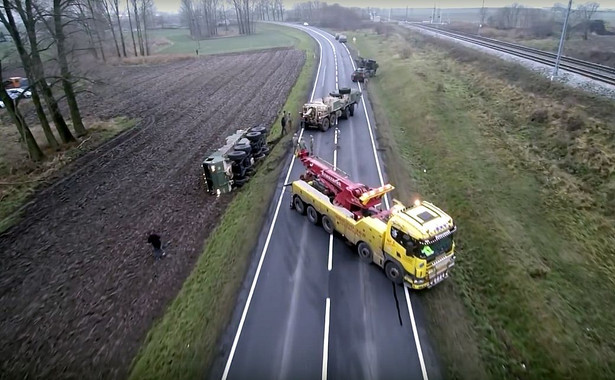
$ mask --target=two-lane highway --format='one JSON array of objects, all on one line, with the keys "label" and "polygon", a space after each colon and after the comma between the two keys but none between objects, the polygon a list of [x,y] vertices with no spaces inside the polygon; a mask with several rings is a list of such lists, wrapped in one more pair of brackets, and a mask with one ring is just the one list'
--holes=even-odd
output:
[{"label": "two-lane highway", "polygon": [[[413,312],[412,296],[405,287],[393,285],[378,267],[361,263],[355,251],[339,239],[329,235],[289,208],[290,195],[281,185],[298,178],[305,169],[292,157],[272,203],[268,220],[262,231],[254,258],[234,315],[220,349],[220,355],[211,372],[212,378],[233,379],[436,379],[440,376],[427,344],[420,317]],[[377,152],[371,110],[365,95],[351,118],[339,122],[340,137],[336,148],[334,127],[324,133],[317,130],[301,131],[304,140],[313,135],[316,154],[347,172],[353,180],[360,181],[370,186],[379,186],[386,180]],[[299,27],[315,39],[320,47],[319,65],[311,97],[319,98],[340,87],[358,87],[349,80],[355,65],[345,45],[335,41],[331,35],[314,28]]]}]

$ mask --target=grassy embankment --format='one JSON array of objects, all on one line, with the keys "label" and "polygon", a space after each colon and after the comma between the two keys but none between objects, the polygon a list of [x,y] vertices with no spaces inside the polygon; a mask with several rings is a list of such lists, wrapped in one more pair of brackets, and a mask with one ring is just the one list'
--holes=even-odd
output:
[{"label": "grassy embankment", "polygon": [[[218,226],[208,238],[204,250],[194,269],[176,298],[168,308],[163,316],[150,331],[140,352],[133,363],[130,379],[201,379],[211,365],[216,349],[217,340],[230,319],[241,283],[249,263],[251,251],[257,240],[268,205],[274,191],[289,146],[288,136],[277,145],[249,183],[237,193]],[[275,28],[293,43],[294,47],[306,51],[306,63],[283,108],[298,111],[307,98],[312,82],[316,60],[316,45],[308,35],[291,28],[267,25],[267,28]],[[276,121],[270,135],[276,139],[280,132],[279,122]]]},{"label": "grassy embankment", "polygon": [[[122,117],[104,121],[93,121],[83,120],[88,130],[88,135],[76,142],[62,147],[62,151],[55,152],[48,148],[41,126],[31,126],[31,130],[40,146],[47,155],[47,159],[39,163],[34,163],[29,160],[25,149],[19,141],[19,134],[16,128],[9,119],[7,114],[4,110],[0,123],[0,175],[0,232],[4,231],[18,221],[20,217],[16,212],[36,190],[39,186],[55,174],[64,166],[82,154],[99,146],[119,133],[132,127],[136,124],[137,120]],[[60,141],[59,136],[55,138]]]},{"label": "grassy embankment", "polygon": [[432,335],[450,378],[481,379],[615,379],[615,291],[615,106],[612,101],[586,95],[550,82],[518,66],[396,28],[387,36],[370,33],[348,33],[349,40],[356,35],[360,55],[376,59],[380,65],[379,76],[370,81],[367,91],[374,104],[382,148],[387,152],[387,169],[401,199],[410,199],[413,191],[447,210],[458,222],[458,262],[451,279],[431,290],[420,293],[432,321]]}]

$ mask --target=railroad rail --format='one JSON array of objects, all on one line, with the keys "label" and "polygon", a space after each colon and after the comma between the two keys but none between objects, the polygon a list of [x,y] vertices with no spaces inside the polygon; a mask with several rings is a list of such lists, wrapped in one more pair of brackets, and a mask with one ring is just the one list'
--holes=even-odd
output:
[{"label": "railroad rail", "polygon": [[[534,48],[524,46],[517,44],[459,32],[454,32],[430,25],[418,24],[412,24],[413,26],[432,31],[453,38],[480,46],[486,47],[491,49],[554,67],[557,54]],[[566,56],[562,56],[560,63],[560,69],[573,73],[607,84],[615,86],[615,68]]]}]

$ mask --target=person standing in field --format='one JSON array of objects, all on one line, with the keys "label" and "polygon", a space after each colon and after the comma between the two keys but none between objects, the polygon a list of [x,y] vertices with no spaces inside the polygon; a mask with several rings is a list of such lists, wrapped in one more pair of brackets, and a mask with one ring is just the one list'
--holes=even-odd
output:
[{"label": "person standing in field", "polygon": [[159,260],[166,255],[166,254],[162,248],[162,246],[161,237],[157,234],[153,233],[149,235],[147,242],[152,245],[154,252],[153,250],[155,260]]},{"label": "person standing in field", "polygon": [[281,135],[285,135],[287,133],[286,128],[286,119],[287,121],[286,115],[286,111],[283,111],[283,116],[281,120]]}]

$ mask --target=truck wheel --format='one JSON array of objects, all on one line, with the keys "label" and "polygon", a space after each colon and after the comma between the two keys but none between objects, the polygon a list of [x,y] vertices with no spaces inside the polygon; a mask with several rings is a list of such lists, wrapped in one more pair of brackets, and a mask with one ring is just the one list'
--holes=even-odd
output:
[{"label": "truck wheel", "polygon": [[350,105],[349,108],[349,114],[351,117],[354,116],[354,109],[355,105],[354,103]]},{"label": "truck wheel", "polygon": [[398,284],[398,285],[403,283],[403,272],[399,265],[395,262],[389,261],[385,266],[385,270],[387,278],[389,278],[393,283]]},{"label": "truck wheel", "polygon": [[315,208],[312,205],[308,205],[306,210],[307,212],[307,218],[310,222],[314,224],[318,224],[319,219],[319,215]]},{"label": "truck wheel", "polygon": [[228,158],[233,161],[238,162],[242,161],[247,155],[246,152],[242,151],[232,151],[228,153]]},{"label": "truck wheel", "polygon": [[330,123],[329,118],[324,118],[321,125],[321,131],[325,132],[329,129]]},{"label": "truck wheel", "polygon": [[301,199],[300,197],[296,195],[294,198],[294,207],[297,212],[302,215],[306,214],[305,213],[305,204]]},{"label": "truck wheel", "polygon": [[372,255],[373,257],[372,251],[368,244],[364,242],[360,242],[357,248],[358,255],[359,254],[360,261],[367,263],[371,263],[372,261]]},{"label": "truck wheel", "polygon": [[333,234],[334,232],[334,226],[333,222],[327,215],[323,215],[322,218],[322,225],[324,230],[329,234]]}]

